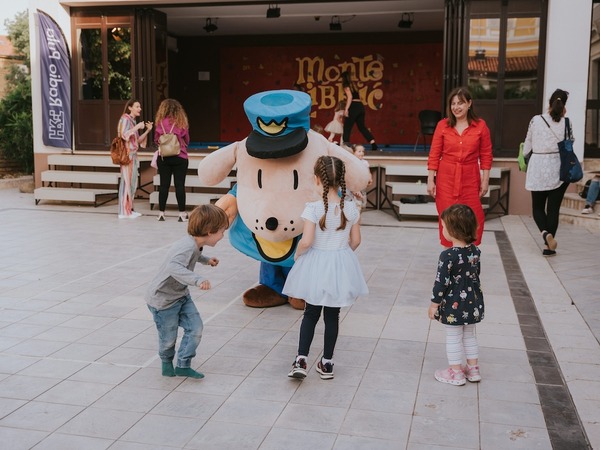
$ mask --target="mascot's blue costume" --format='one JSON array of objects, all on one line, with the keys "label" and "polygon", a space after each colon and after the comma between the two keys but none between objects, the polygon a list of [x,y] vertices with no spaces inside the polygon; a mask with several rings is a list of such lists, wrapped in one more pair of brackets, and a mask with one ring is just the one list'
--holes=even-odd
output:
[{"label": "mascot's blue costume", "polygon": [[220,182],[235,168],[237,181],[236,186],[216,203],[227,212],[230,220],[229,240],[234,247],[243,253],[261,262],[259,284],[242,294],[244,303],[252,307],[267,307],[281,305],[289,302],[294,308],[303,308],[304,300],[288,298],[282,294],[283,285],[294,260],[295,249],[302,232],[303,222],[301,215],[306,202],[318,200],[321,196],[314,181],[314,165],[319,156],[326,155],[335,156],[343,160],[346,166],[346,180],[349,191],[359,191],[365,188],[370,178],[369,171],[361,161],[349,152],[330,142],[323,136],[310,129],[310,112],[312,101],[308,94],[291,90],[279,90],[258,93],[248,98],[244,104],[244,109],[253,129],[247,138],[224,147],[212,153],[202,160],[198,168],[198,174],[203,184],[214,185]]}]

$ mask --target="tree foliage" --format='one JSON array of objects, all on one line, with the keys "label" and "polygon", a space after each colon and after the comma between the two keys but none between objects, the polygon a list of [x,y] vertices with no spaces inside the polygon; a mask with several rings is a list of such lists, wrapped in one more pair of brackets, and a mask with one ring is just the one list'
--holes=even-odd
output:
[{"label": "tree foliage", "polygon": [[33,137],[31,88],[29,38],[29,26],[27,10],[15,15],[14,20],[6,20],[5,25],[8,31],[8,36],[12,43],[18,57],[22,60],[21,64],[16,64],[12,66],[7,78],[9,88],[4,97],[0,102],[0,151],[5,159],[20,162],[26,173],[33,173]]}]

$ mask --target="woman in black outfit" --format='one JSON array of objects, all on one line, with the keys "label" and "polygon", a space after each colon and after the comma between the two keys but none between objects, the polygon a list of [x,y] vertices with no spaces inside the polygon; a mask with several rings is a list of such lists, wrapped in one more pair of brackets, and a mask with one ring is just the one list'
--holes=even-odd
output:
[{"label": "woman in black outfit", "polygon": [[176,135],[181,149],[179,155],[164,157],[158,156],[157,163],[160,177],[159,198],[159,221],[165,221],[165,211],[172,177],[179,211],[178,222],[187,222],[185,181],[189,163],[187,149],[190,140],[189,133],[188,117],[181,104],[176,100],[168,98],[161,102],[156,115],[154,139],[157,145],[162,134],[171,133]]},{"label": "woman in black outfit", "polygon": [[365,109],[360,97],[358,88],[352,79],[351,73],[346,71],[341,74],[342,80],[342,84],[346,97],[345,117],[343,129],[343,141],[347,146],[350,141],[351,130],[355,123],[361,133],[371,145],[371,150],[376,151],[378,147],[373,136],[365,124]]}]

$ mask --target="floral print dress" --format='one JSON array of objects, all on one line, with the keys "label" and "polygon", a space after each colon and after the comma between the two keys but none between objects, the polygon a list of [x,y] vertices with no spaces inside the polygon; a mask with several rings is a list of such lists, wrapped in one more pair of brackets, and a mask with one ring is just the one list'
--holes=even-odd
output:
[{"label": "floral print dress", "polygon": [[439,322],[449,325],[464,325],[477,323],[484,319],[484,300],[480,285],[480,251],[473,243],[465,247],[452,247],[441,252],[438,264],[436,277],[433,288],[431,301],[439,304],[435,317]]}]

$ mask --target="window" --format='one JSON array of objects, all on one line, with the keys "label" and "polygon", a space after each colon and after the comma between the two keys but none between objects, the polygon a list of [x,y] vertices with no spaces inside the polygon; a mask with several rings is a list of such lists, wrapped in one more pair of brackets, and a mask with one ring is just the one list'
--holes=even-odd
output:
[{"label": "window", "polygon": [[470,0],[468,17],[468,44],[465,57],[465,80],[475,100],[474,105],[478,114],[486,120],[492,134],[492,141],[495,154],[505,156],[516,156],[519,143],[524,139],[530,118],[539,112],[542,102],[539,86],[544,73],[542,51],[547,3],[542,0]]},{"label": "window", "polygon": [[116,26],[110,29],[107,38],[108,43],[107,47],[108,53],[108,84],[109,98],[112,100],[128,100],[132,95],[131,56],[131,35],[130,28]]}]

